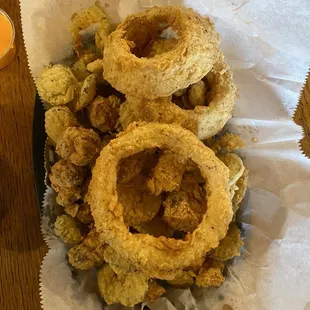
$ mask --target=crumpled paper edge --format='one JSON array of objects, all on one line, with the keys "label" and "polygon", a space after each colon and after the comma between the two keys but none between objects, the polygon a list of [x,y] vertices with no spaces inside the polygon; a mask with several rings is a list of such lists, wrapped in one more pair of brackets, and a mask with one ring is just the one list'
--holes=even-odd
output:
[{"label": "crumpled paper edge", "polygon": [[[310,67],[305,78],[305,80],[300,92],[299,97],[294,113],[292,120],[296,123],[295,119],[298,108],[302,108],[300,107],[301,103],[301,100],[307,84],[308,82],[310,85]],[[303,148],[302,144],[302,140],[306,138],[305,131],[304,127],[302,125],[298,125],[302,128],[302,135],[303,135],[302,139],[298,141],[298,146],[300,151],[305,157],[310,159],[310,154],[307,154]],[[309,107],[310,109],[310,106]],[[310,144],[310,141],[309,142]]]}]

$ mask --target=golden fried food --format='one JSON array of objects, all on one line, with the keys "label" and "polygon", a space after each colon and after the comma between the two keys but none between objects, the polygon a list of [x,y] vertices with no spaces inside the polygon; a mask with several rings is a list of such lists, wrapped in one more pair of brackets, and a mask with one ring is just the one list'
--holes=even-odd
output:
[{"label": "golden fried food", "polygon": [[224,268],[225,266],[223,262],[217,261],[212,259],[208,259],[200,270],[196,278],[195,283],[198,287],[211,287],[213,286],[218,287],[223,283],[225,279],[223,275]]},{"label": "golden fried food", "polygon": [[143,224],[133,226],[133,228],[137,230],[140,233],[152,235],[152,236],[157,237],[163,236],[169,238],[173,236],[173,229],[157,215],[154,218],[148,222],[142,223]]},{"label": "golden fried food", "polygon": [[75,218],[77,214],[79,208],[79,204],[75,203],[68,205],[66,205],[65,203],[64,208],[65,213],[69,215],[73,218]]},{"label": "golden fried food", "polygon": [[237,188],[238,188],[235,192],[232,200],[233,206],[233,211],[235,214],[238,209],[240,204],[244,197],[246,193],[248,180],[248,175],[249,171],[246,169],[245,169],[242,176],[240,177],[236,183]]},{"label": "golden fried food", "polygon": [[99,236],[93,228],[88,234],[82,243],[73,247],[69,250],[67,254],[69,263],[75,268],[79,270],[85,270],[89,269],[93,267],[100,266],[104,263],[104,257],[103,259],[105,249],[107,245],[99,241]]},{"label": "golden fried food", "polygon": [[173,95],[177,97],[181,97],[186,94],[188,89],[186,88],[182,88],[184,89],[180,89],[173,93]]},{"label": "golden fried food", "polygon": [[228,153],[224,154],[219,154],[218,157],[228,168],[229,170],[229,185],[231,186],[237,182],[237,181],[242,175],[245,169],[245,168],[242,161],[240,157],[235,154],[231,153]]},{"label": "golden fried food", "polygon": [[82,83],[81,81],[81,85],[78,97],[76,103],[74,104],[74,108],[75,112],[79,111],[86,107],[94,98],[96,94],[96,84],[97,78],[95,74],[90,74]]},{"label": "golden fried food", "polygon": [[70,68],[59,64],[50,66],[43,70],[37,81],[37,86],[38,92],[42,100],[47,102],[52,105],[65,105],[73,100],[78,90],[78,81],[72,72]]},{"label": "golden fried food", "polygon": [[[88,199],[95,222],[96,228],[101,238],[111,245],[116,251],[124,256],[141,271],[150,276],[168,280],[173,278],[176,269],[183,269],[212,249],[218,246],[219,240],[223,239],[227,232],[228,226],[232,218],[232,207],[228,187],[229,171],[221,161],[217,159],[213,152],[209,149],[191,133],[177,125],[158,124],[154,123],[148,124],[134,124],[130,126],[115,139],[110,142],[102,151],[93,170],[93,174],[89,189],[89,195]],[[207,211],[200,224],[193,233],[188,235],[184,240],[161,237],[157,238],[144,234],[133,234],[128,231],[128,227],[124,222],[124,209],[119,202],[116,187],[118,161],[124,158],[150,148],[168,149],[186,159],[190,159],[200,167],[202,176],[207,179],[208,203]]]},{"label": "golden fried food", "polygon": [[87,65],[87,70],[92,73],[97,74],[101,74],[102,76],[103,72],[103,59],[96,59],[96,60],[88,64]]},{"label": "golden fried food", "polygon": [[[117,90],[127,95],[151,99],[172,95],[176,91],[200,80],[210,71],[219,56],[219,37],[214,28],[213,22],[207,17],[202,17],[191,9],[180,7],[168,6],[164,7],[154,7],[150,9],[127,17],[109,37],[109,41],[104,50],[104,69],[105,79]],[[170,27],[177,35],[177,44],[171,44],[170,49],[160,54],[154,54],[153,58],[141,57],[141,50],[152,41],[160,40],[160,34]]]},{"label": "golden fried food", "polygon": [[67,244],[73,245],[77,244],[82,240],[82,236],[80,231],[75,221],[71,216],[64,214],[65,215],[58,216],[55,222],[54,226],[54,230],[55,234]]},{"label": "golden fried food", "polygon": [[159,98],[155,100],[147,100],[133,96],[126,96],[126,102],[121,106],[120,113],[120,122],[124,129],[131,123],[136,121],[155,122],[171,124],[178,124],[196,134],[200,140],[206,139],[218,133],[224,126],[231,116],[234,105],[234,100],[236,91],[236,87],[232,79],[232,74],[228,66],[225,64],[223,55],[221,56],[207,76],[209,84],[211,88],[206,99],[207,105],[197,106],[193,109],[183,109],[172,102],[170,97]]},{"label": "golden fried food", "polygon": [[158,38],[160,39],[150,41],[146,47],[142,49],[139,56],[141,57],[145,57],[150,58],[157,56],[155,55],[160,55],[167,52],[173,48],[174,48],[177,43],[178,43],[178,39],[171,37],[173,38],[168,39],[164,38]]},{"label": "golden fried food", "polygon": [[119,166],[119,168],[117,180],[119,183],[127,183],[139,174],[141,173],[143,168],[151,158],[153,154],[153,150],[147,150],[149,151],[144,151],[136,154],[132,156],[127,157],[120,161]]},{"label": "golden fried food", "polygon": [[177,154],[168,150],[162,153],[159,158],[158,162],[154,168],[148,181],[148,187],[151,193],[155,195],[158,195],[165,191],[167,192],[171,192],[178,189],[180,186],[183,174],[185,170],[186,159],[177,155]]},{"label": "golden fried food", "polygon": [[80,82],[85,80],[91,73],[93,71],[88,70],[88,68],[87,68],[89,64],[95,62],[97,58],[98,60],[98,55],[95,53],[88,53],[90,54],[85,54],[80,56],[78,60],[75,62],[71,68],[72,71],[75,76]]},{"label": "golden fried food", "polygon": [[[71,205],[81,198],[81,191],[79,187],[73,187],[75,188],[70,188],[69,193],[68,191],[65,193],[61,191],[58,194],[56,197],[56,203],[59,205],[66,207]],[[68,214],[70,215],[69,212]]]},{"label": "golden fried food", "polygon": [[178,230],[186,232],[193,232],[197,227],[201,221],[203,216],[206,212],[207,206],[206,196],[202,189],[199,185],[195,178],[191,175],[186,175],[182,181],[180,190],[169,193],[166,199],[163,203],[164,209],[164,213],[163,218],[168,224],[171,227],[175,230]]},{"label": "golden fried food", "polygon": [[117,96],[112,95],[107,98],[104,98],[100,96],[97,96],[94,101],[91,102],[87,107],[88,116],[92,126],[98,129],[102,132],[107,132],[111,131],[115,129],[118,123],[119,116],[120,100]]},{"label": "golden fried food", "polygon": [[47,134],[53,141],[53,142],[57,143],[61,136],[64,131],[69,127],[76,127],[80,126],[76,118],[67,106],[57,106],[57,107],[53,107],[47,111],[45,113],[45,130]]},{"label": "golden fried food", "polygon": [[197,106],[201,106],[205,105],[206,95],[207,90],[206,87],[205,83],[201,80],[196,83],[191,85],[189,88],[188,95],[190,104],[194,107]]},{"label": "golden fried food", "polygon": [[113,270],[109,264],[104,264],[101,268],[97,273],[98,286],[100,294],[108,305],[116,303],[119,303],[125,306],[132,307],[139,303],[143,301],[147,292],[149,287],[148,284],[149,278],[145,275],[139,271],[135,272],[131,272],[123,274],[116,274]]},{"label": "golden fried food", "polygon": [[167,282],[171,285],[179,287],[186,287],[190,286],[194,284],[195,274],[193,271],[179,271],[172,280],[167,280]]},{"label": "golden fried food", "polygon": [[153,301],[157,299],[164,294],[165,294],[166,290],[160,285],[155,281],[154,280],[149,283],[149,288],[145,296],[143,301],[146,302],[148,302]]},{"label": "golden fried food", "polygon": [[87,202],[84,202],[83,204],[79,206],[78,211],[77,209],[76,217],[81,223],[85,224],[89,224],[93,222],[93,218],[91,213],[90,208]]},{"label": "golden fried food", "polygon": [[213,250],[209,257],[214,259],[218,261],[225,261],[231,259],[236,256],[240,256],[240,249],[243,245],[244,244],[241,238],[241,232],[239,228],[234,224],[230,225],[230,226],[226,236],[221,240],[218,247]]},{"label": "golden fried food", "polygon": [[244,141],[242,139],[239,135],[230,133],[226,133],[214,142],[210,147],[215,153],[219,153],[217,152],[224,150],[230,152],[244,147],[245,145]]},{"label": "golden fried food", "polygon": [[140,225],[141,224],[149,221],[156,215],[160,208],[163,199],[159,196],[155,196],[151,194],[147,191],[146,183],[146,179],[140,175],[128,183],[119,183],[117,186],[118,199],[123,208],[123,213],[124,223],[128,226]]},{"label": "golden fried food", "polygon": [[111,32],[112,28],[110,23],[106,16],[100,20],[97,33],[96,32],[95,39],[96,45],[99,50],[103,51],[105,47],[108,42],[108,38]]},{"label": "golden fried food", "polygon": [[56,151],[61,157],[78,166],[84,166],[90,164],[96,157],[99,153],[101,148],[101,142],[98,134],[91,129],[80,128],[74,127],[70,127],[66,129],[56,145]]},{"label": "golden fried food", "polygon": [[75,194],[79,186],[83,183],[85,176],[85,172],[83,167],[79,167],[67,161],[62,159],[52,166],[51,171],[49,176],[51,183],[52,188],[57,192],[61,192],[65,194],[71,194],[71,193]]},{"label": "golden fried food", "polygon": [[137,271],[137,268],[130,263],[129,261],[124,258],[111,247],[107,246],[104,251],[104,259],[110,266],[116,274],[125,274],[129,272],[133,272]]},{"label": "golden fried food", "polygon": [[81,34],[80,35],[81,30],[85,30],[89,27],[95,24],[99,25],[97,30],[95,38],[97,47],[102,50],[109,34],[111,30],[110,24],[103,10],[98,3],[97,3],[86,9],[83,9],[74,14],[71,19],[71,23],[69,29],[73,38],[73,46],[75,50],[78,55],[83,51],[84,46]]}]

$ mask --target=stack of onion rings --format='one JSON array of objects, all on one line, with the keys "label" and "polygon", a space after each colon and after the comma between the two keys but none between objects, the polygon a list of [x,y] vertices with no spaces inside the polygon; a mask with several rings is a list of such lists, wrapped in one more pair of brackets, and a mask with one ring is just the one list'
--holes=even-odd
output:
[{"label": "stack of onion rings", "polygon": [[120,121],[124,129],[132,122],[136,121],[157,122],[170,124],[174,123],[178,124],[194,133],[202,140],[210,137],[216,134],[223,128],[227,121],[231,118],[234,105],[234,100],[236,92],[236,87],[232,79],[232,74],[227,65],[225,64],[223,54],[215,64],[206,77],[211,88],[210,103],[206,106],[197,106],[191,110],[187,110],[183,109],[171,101],[171,97],[160,98],[148,101],[142,98],[131,97],[127,97],[127,101],[121,106],[120,115]]}]

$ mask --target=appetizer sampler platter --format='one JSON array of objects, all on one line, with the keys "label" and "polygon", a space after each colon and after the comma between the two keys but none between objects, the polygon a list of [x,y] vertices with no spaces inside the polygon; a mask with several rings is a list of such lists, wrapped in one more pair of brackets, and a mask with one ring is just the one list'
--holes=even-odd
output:
[{"label": "appetizer sampler platter", "polygon": [[[54,233],[68,246],[67,259],[73,270],[96,270],[98,292],[104,304],[119,304],[131,307],[144,302],[151,302],[164,295],[167,287],[219,287],[225,280],[225,265],[239,255],[243,242],[236,215],[247,190],[248,171],[236,151],[245,145],[238,135],[222,131],[225,124],[231,118],[237,89],[233,81],[233,75],[219,47],[219,37],[211,20],[190,9],[178,7],[157,7],[129,16],[114,30],[100,5],[96,4],[73,14],[70,27],[75,55],[74,60],[64,64],[54,64],[45,68],[37,81],[38,92],[46,108],[44,125],[43,109],[36,98],[34,126],[34,161],[38,198],[42,201],[42,186],[46,169],[46,182],[55,192],[58,213],[53,224]],[[94,24],[98,25],[93,37],[83,36],[81,32]],[[36,135],[44,129],[48,137],[45,144],[45,135]],[[36,155],[44,153],[45,163]]]}]

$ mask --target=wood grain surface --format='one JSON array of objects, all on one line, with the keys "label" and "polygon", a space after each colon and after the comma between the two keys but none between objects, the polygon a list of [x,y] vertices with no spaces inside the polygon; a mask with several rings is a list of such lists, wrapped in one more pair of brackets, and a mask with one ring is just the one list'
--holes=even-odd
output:
[{"label": "wood grain surface", "polygon": [[39,286],[39,273],[41,261],[46,252],[46,247],[40,233],[38,206],[35,194],[34,176],[32,165],[32,123],[35,89],[27,65],[26,55],[23,45],[18,0],[0,0],[0,7],[10,15],[16,27],[16,40],[17,52],[14,61],[7,67],[0,71],[0,266],[0,310],[35,310],[40,309]]},{"label": "wood grain surface", "polygon": [[[27,65],[27,61],[22,39],[18,0],[0,0],[0,7],[6,11],[12,18],[16,28],[16,39],[17,53],[13,62],[6,68],[0,71],[0,213],[0,310],[15,310],[26,309],[35,310],[40,309],[39,288],[39,271],[41,262],[47,250],[40,233],[39,222],[38,204],[35,194],[34,176],[32,166],[32,121],[35,90]],[[297,123],[303,125],[305,132],[305,137],[301,142],[303,150],[310,158],[310,78],[302,96],[299,107],[296,112],[295,119]]]}]

